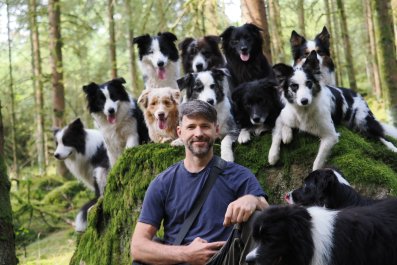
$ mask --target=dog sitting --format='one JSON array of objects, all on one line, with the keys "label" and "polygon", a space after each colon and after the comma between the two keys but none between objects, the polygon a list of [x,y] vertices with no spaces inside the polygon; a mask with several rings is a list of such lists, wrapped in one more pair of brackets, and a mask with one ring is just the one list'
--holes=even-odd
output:
[{"label": "dog sitting", "polygon": [[178,138],[176,130],[178,123],[178,109],[180,98],[180,90],[168,87],[159,88],[144,90],[138,99],[138,102],[144,110],[144,118],[149,132],[149,136],[152,141],[156,143],[163,143],[171,141]]},{"label": "dog sitting", "polygon": [[261,34],[261,29],[255,25],[250,23],[248,23],[238,27],[230,26],[220,35],[222,44],[222,48],[227,62],[226,66],[231,75],[231,92],[233,92],[235,87],[242,83],[255,80],[269,77],[273,77],[273,71],[262,51],[263,38]]},{"label": "dog sitting", "polygon": [[95,192],[96,198],[84,205],[80,210],[75,220],[75,230],[81,232],[85,230],[87,225],[87,213],[89,208],[96,203],[98,197],[103,195],[107,180],[107,176],[109,168],[109,162],[102,134],[98,130],[90,129],[85,129],[83,124],[79,118],[63,128],[54,130],[54,134],[56,145],[56,149],[54,153],[54,157],[59,160],[63,160],[69,171],[89,189]]},{"label": "dog sitting", "polygon": [[91,83],[83,87],[83,91],[85,92],[88,105],[88,109],[104,137],[111,167],[113,166],[119,156],[125,148],[134,147],[144,142],[148,141],[148,133],[144,121],[142,112],[138,107],[136,103],[126,91],[123,85],[126,81],[122,78],[116,78],[100,85],[95,83]]},{"label": "dog sitting", "polygon": [[221,140],[221,157],[227,161],[234,161],[234,157],[232,147],[233,143],[237,139],[238,131],[232,112],[232,104],[227,95],[229,88],[224,86],[227,85],[227,81],[228,71],[225,69],[211,69],[213,70],[196,73],[191,73],[178,80],[178,84],[181,91],[186,90],[186,101],[197,100],[202,100],[214,106],[217,112],[217,117],[219,128],[219,133]]},{"label": "dog sitting", "polygon": [[251,264],[264,265],[280,264],[285,265],[333,265],[338,264],[361,265],[388,264],[397,264],[397,246],[395,242],[397,235],[397,200],[391,199],[368,206],[343,209],[339,211],[330,210],[319,207],[312,207],[306,208],[294,205],[282,206],[272,206],[263,211],[254,222],[253,237],[258,246],[246,256],[246,262]]},{"label": "dog sitting", "polygon": [[240,132],[238,139],[239,144],[250,142],[252,133],[259,136],[262,132],[270,130],[274,127],[275,122],[282,108],[282,105],[280,100],[276,80],[267,78],[249,82],[243,83],[236,88],[232,95],[232,97],[234,104],[234,110],[236,121],[239,126]]},{"label": "dog sitting", "polygon": [[293,137],[292,129],[296,128],[319,137],[321,142],[319,150],[313,165],[313,170],[322,168],[331,149],[338,141],[338,135],[334,124],[338,124],[343,123],[351,129],[358,131],[367,137],[379,140],[393,152],[397,152],[397,148],[390,142],[385,139],[385,135],[397,138],[397,129],[393,127],[379,122],[373,115],[364,99],[357,93],[349,89],[339,88],[324,85],[316,52],[312,51],[301,67],[293,68],[283,64],[278,64],[274,66],[274,70],[279,80],[279,83],[283,91],[282,95],[286,104],[276,121],[272,136],[272,144],[270,149],[268,158],[271,165],[275,165],[279,158],[281,141],[286,144],[291,142]]},{"label": "dog sitting", "polygon": [[348,207],[361,206],[369,205],[381,201],[381,200],[372,199],[361,195],[355,190],[351,186],[342,174],[334,169],[327,168],[313,171],[304,179],[303,186],[292,191],[286,194],[285,199],[289,204],[296,204],[306,206],[318,206],[325,207],[329,209],[340,209]]},{"label": "dog sitting", "polygon": [[147,34],[134,38],[132,43],[137,44],[139,52],[139,63],[145,83],[146,88],[172,87],[172,88],[178,89],[176,81],[179,77],[179,54],[175,42],[178,38],[172,33],[168,32],[158,33],[158,36],[151,36]]},{"label": "dog sitting", "polygon": [[290,39],[291,48],[294,61],[294,66],[302,64],[303,59],[307,57],[313,50],[317,52],[317,57],[320,63],[320,69],[323,76],[324,83],[327,85],[336,86],[335,73],[335,67],[332,59],[330,55],[330,35],[326,27],[324,27],[321,33],[317,34],[314,40],[307,41],[303,36],[299,35],[296,31],[292,31]]},{"label": "dog sitting", "polygon": [[185,38],[178,46],[181,52],[181,56],[183,68],[185,74],[195,72],[199,72],[209,70],[213,68],[220,68],[225,66],[225,60],[219,48],[220,37],[214,36],[209,35],[198,39],[189,38]]}]

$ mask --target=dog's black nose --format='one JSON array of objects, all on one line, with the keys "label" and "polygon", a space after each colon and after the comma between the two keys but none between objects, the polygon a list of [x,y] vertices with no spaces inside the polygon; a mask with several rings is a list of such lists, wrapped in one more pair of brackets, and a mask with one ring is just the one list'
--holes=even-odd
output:
[{"label": "dog's black nose", "polygon": [[260,121],[260,117],[254,117],[253,120],[255,123],[259,123]]},{"label": "dog's black nose", "polygon": [[240,52],[247,53],[248,52],[248,48],[246,46],[242,46],[240,50],[242,51]]},{"label": "dog's black nose", "polygon": [[161,112],[162,113],[158,113],[159,120],[160,119],[164,119],[165,117],[165,113]]},{"label": "dog's black nose", "polygon": [[164,61],[158,61],[157,64],[158,67],[163,67],[164,65]]},{"label": "dog's black nose", "polygon": [[54,156],[57,160],[58,159],[60,158],[60,154],[56,153],[55,152]]},{"label": "dog's black nose", "polygon": [[304,98],[301,100],[301,104],[303,105],[307,105],[309,101],[308,99]]},{"label": "dog's black nose", "polygon": [[203,69],[203,64],[201,63],[197,64],[196,65],[197,71],[202,71]]},{"label": "dog's black nose", "polygon": [[207,103],[208,103],[212,105],[214,105],[214,100],[212,99],[207,99]]},{"label": "dog's black nose", "polygon": [[109,108],[108,111],[109,114],[114,114],[115,113],[115,109],[113,108]]}]

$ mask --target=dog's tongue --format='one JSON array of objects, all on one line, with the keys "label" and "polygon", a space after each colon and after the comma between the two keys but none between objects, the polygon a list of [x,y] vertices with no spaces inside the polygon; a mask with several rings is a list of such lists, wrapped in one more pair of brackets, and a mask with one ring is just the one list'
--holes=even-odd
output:
[{"label": "dog's tongue", "polygon": [[158,119],[158,124],[159,128],[163,130],[167,127],[166,122],[166,120],[164,119],[160,119],[159,121]]},{"label": "dog's tongue", "polygon": [[157,70],[157,74],[159,78],[159,79],[164,80],[166,77],[166,72],[164,68],[158,68]]},{"label": "dog's tongue", "polygon": [[249,54],[242,54],[241,52],[240,57],[240,59],[243,61],[248,61],[250,57]]},{"label": "dog's tongue", "polygon": [[110,124],[114,124],[116,122],[116,118],[115,115],[111,115],[107,116],[107,119]]}]

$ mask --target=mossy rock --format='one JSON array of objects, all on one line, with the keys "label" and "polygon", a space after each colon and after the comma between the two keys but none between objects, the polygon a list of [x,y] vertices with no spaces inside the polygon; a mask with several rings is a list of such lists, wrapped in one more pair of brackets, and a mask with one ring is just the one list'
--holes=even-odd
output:
[{"label": "mossy rock", "polygon": [[[184,149],[180,147],[172,147],[167,144],[148,144],[126,150],[109,175],[106,191],[104,196],[89,213],[87,230],[82,234],[77,236],[77,247],[71,261],[72,265],[91,264],[131,264],[130,247],[130,240],[140,209],[145,192],[150,182],[156,175],[184,157]],[[303,133],[296,133],[292,143],[281,147],[281,157],[279,163],[275,166],[269,166],[267,159],[268,151],[271,144],[271,135],[267,134],[253,139],[249,144],[241,145],[236,145],[234,149],[236,162],[251,169],[269,195],[269,203],[274,204],[283,204],[282,197],[288,191],[300,185],[303,179],[310,171],[319,146],[319,139]],[[388,150],[380,143],[368,140],[342,127],[337,129],[341,134],[339,143],[334,147],[328,161],[328,165],[339,168],[347,178],[358,190],[366,195],[380,197],[397,195],[397,154]],[[219,154],[219,144],[214,150]]]}]

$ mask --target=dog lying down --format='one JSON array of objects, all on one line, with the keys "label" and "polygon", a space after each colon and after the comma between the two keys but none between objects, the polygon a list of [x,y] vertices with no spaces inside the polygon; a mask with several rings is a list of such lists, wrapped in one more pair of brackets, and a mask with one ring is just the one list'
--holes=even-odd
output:
[{"label": "dog lying down", "polygon": [[303,186],[296,189],[286,194],[284,199],[290,204],[296,204],[306,206],[319,206],[331,209],[338,209],[355,206],[363,206],[372,204],[383,200],[374,199],[362,196],[357,191],[352,188],[341,172],[339,172],[334,169],[327,168],[313,171],[304,179]]},{"label": "dog lying down", "polygon": [[397,199],[390,199],[371,205],[362,207],[346,208],[339,211],[331,210],[320,207],[311,207],[307,208],[295,205],[279,206],[272,206],[263,211],[254,223],[253,238],[258,243],[257,247],[246,256],[247,263],[262,265],[369,265],[381,264],[385,265],[397,264],[397,245],[395,241],[397,237]]}]

